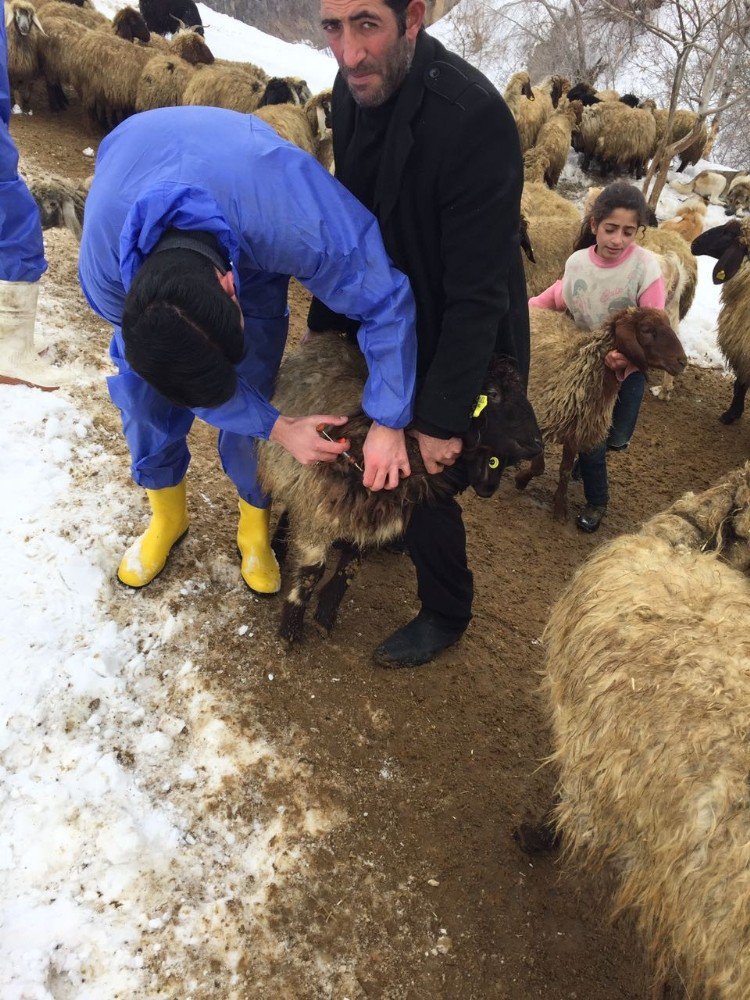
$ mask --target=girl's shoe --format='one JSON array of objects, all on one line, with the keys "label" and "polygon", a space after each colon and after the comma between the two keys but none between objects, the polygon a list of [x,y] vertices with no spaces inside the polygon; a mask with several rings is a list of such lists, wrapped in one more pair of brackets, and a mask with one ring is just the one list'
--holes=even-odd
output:
[{"label": "girl's shoe", "polygon": [[597,505],[587,504],[579,515],[576,520],[576,524],[579,529],[589,533],[597,531],[607,511],[607,505]]}]

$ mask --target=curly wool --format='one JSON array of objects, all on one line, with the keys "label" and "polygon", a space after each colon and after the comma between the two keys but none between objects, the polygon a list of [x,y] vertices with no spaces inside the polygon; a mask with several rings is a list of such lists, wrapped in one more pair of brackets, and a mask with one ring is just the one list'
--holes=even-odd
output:
[{"label": "curly wool", "polygon": [[599,869],[612,860],[621,876],[615,908],[632,910],[662,978],[676,963],[691,996],[741,1000],[750,995],[750,805],[746,735],[750,721],[750,583],[741,571],[750,565],[750,464],[718,486],[698,496],[690,494],[644,525],[640,533],[623,536],[599,549],[577,573],[553,611],[544,635],[547,656],[544,685],[551,709],[554,751],[551,758],[560,768],[558,821],[568,853],[586,867]]},{"label": "curly wool", "polygon": [[566,163],[571,144],[572,131],[576,127],[578,114],[581,108],[580,104],[568,104],[564,107],[559,108],[544,124],[540,130],[534,150],[539,150],[548,157],[549,163],[544,172],[544,180],[552,188],[556,187],[563,169]]}]

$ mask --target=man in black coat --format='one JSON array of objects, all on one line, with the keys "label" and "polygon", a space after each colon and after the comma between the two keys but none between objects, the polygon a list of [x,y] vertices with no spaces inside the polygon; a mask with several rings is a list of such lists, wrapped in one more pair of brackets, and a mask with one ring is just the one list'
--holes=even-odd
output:
[{"label": "man in black coat", "polygon": [[[525,381],[529,363],[529,321],[519,239],[522,162],[516,125],[500,94],[483,75],[423,31],[425,0],[321,0],[322,28],[340,67],[333,89],[332,129],[337,178],[378,217],[386,249],[396,266],[409,277],[417,304],[418,382],[413,428],[428,472],[437,473],[447,467],[456,495],[468,486],[461,455],[462,442],[493,353],[513,358]],[[428,661],[461,637],[471,618],[473,586],[460,507],[452,496],[440,505],[415,509],[405,537],[417,574],[421,613],[377,648],[375,661],[385,666],[414,666]],[[354,334],[357,324],[333,314],[314,299],[309,316],[310,330],[344,329]]]}]

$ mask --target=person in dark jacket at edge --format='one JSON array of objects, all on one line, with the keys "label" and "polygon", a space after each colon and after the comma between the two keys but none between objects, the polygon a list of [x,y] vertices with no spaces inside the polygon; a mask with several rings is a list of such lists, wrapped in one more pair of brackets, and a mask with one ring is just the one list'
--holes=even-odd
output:
[{"label": "person in dark jacket at edge", "polygon": [[[421,611],[375,649],[375,661],[383,667],[413,667],[429,661],[460,639],[471,619],[474,580],[468,567],[462,511],[454,497],[468,486],[461,444],[493,353],[513,359],[525,384],[529,365],[529,320],[519,238],[522,161],[515,121],[498,91],[480,72],[424,32],[425,0],[321,0],[321,27],[340,68],[333,89],[332,123],[336,176],[378,219],[387,252],[395,265],[409,277],[417,305],[417,393],[412,427],[429,474],[449,469],[454,495],[436,506],[415,508],[406,533],[406,544],[416,570]],[[358,325],[313,300],[307,322],[312,333],[335,329],[354,334]]]}]

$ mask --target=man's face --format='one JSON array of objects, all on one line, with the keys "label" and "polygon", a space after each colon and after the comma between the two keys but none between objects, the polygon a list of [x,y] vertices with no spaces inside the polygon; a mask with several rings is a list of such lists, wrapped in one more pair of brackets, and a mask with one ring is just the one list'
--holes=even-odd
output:
[{"label": "man's face", "polygon": [[356,102],[363,107],[375,107],[387,101],[401,85],[409,69],[418,32],[424,18],[425,8],[424,0],[411,0],[406,10],[406,30],[401,32],[396,13],[382,0],[321,0],[321,22],[326,39],[338,63],[341,72]]}]

